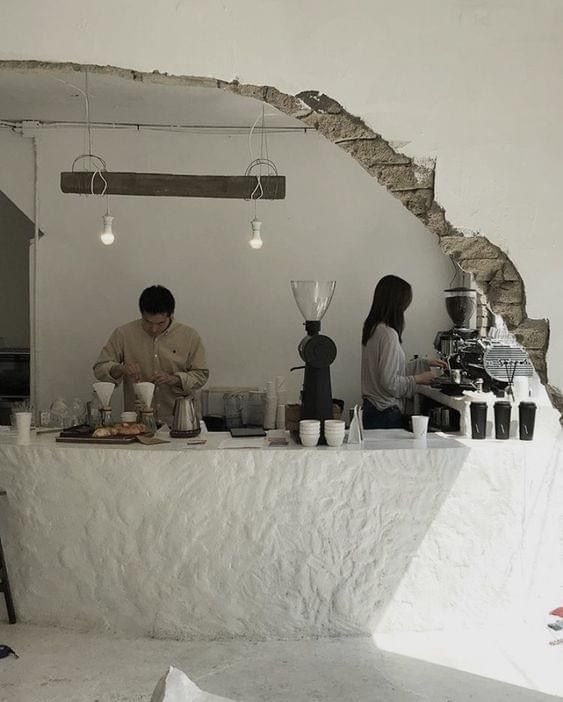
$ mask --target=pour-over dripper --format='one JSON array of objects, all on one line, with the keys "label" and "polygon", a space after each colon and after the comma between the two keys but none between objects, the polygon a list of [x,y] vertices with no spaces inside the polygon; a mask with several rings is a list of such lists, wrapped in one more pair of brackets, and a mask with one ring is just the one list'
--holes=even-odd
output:
[{"label": "pour-over dripper", "polygon": [[115,388],[115,384],[111,382],[97,382],[93,384],[93,388],[101,404],[102,408],[109,408],[111,401],[111,397]]},{"label": "pour-over dripper", "polygon": [[134,390],[136,397],[142,402],[147,409],[151,407],[153,397],[155,389],[155,384],[150,382],[140,382],[134,384]]},{"label": "pour-over dripper", "polygon": [[444,291],[446,305],[446,309],[455,328],[459,328],[466,329],[470,328],[471,319],[476,308],[476,290],[464,287],[457,287],[448,289]]},{"label": "pour-over dripper", "polygon": [[331,302],[335,289],[336,281],[290,281],[291,288],[298,307],[305,321],[320,321],[326,312]]}]

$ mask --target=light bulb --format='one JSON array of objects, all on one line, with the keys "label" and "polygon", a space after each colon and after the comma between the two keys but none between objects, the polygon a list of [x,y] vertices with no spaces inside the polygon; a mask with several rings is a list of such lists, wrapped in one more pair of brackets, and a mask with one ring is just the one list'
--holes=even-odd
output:
[{"label": "light bulb", "polygon": [[262,248],[263,244],[260,233],[262,222],[255,218],[251,221],[252,231],[252,238],[248,241],[250,247],[256,250]]},{"label": "light bulb", "polygon": [[103,218],[103,230],[99,237],[104,245],[109,245],[113,244],[115,240],[115,236],[112,229],[112,224],[114,217],[106,213]]}]

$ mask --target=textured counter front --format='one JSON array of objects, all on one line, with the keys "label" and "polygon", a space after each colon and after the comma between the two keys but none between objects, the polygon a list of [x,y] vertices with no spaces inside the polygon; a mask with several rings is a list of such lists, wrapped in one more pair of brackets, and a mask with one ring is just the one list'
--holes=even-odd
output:
[{"label": "textured counter front", "polygon": [[185,440],[155,447],[100,447],[59,445],[47,434],[25,447],[0,434],[0,484],[9,494],[0,501],[0,525],[18,613],[22,621],[78,628],[108,629],[121,634],[184,638],[327,636],[386,631],[476,627],[542,609],[561,580],[555,569],[560,563],[556,538],[561,506],[561,440],[539,442],[449,441],[431,437],[427,446],[416,444],[407,434],[380,432],[364,448],[318,449],[286,448],[224,451],[213,447],[214,436],[206,448],[186,448]]}]

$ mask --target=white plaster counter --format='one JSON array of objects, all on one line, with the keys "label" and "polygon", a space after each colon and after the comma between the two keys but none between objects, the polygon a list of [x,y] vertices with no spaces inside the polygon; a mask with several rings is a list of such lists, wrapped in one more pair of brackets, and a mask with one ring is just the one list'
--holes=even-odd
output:
[{"label": "white plaster counter", "polygon": [[540,612],[558,582],[554,567],[558,549],[553,528],[562,503],[559,477],[563,459],[560,439],[530,443],[460,440],[431,435],[426,445],[415,442],[405,431],[369,432],[363,447],[321,448],[217,449],[222,437],[210,434],[207,446],[187,449],[185,439],[153,447],[79,446],[55,443],[53,435],[34,438],[29,446],[17,446],[11,436],[0,434],[0,484],[9,494],[0,501],[0,524],[18,615],[23,622],[109,630],[122,634],[185,638],[330,636],[385,631],[478,627],[537,607]]}]

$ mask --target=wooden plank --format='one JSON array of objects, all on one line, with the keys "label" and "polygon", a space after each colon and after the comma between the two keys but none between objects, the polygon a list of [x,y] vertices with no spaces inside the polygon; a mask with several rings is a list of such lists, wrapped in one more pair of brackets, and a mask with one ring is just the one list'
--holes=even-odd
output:
[{"label": "wooden plank", "polygon": [[[119,195],[153,196],[249,199],[257,185],[256,175],[245,176],[192,175],[124,172],[107,172],[102,173],[108,184],[107,194]],[[60,181],[62,193],[91,194],[93,172],[62,172]],[[261,183],[264,193],[261,199],[272,200],[285,199],[285,176],[261,176]],[[99,195],[103,189],[103,182],[97,173],[94,182],[94,194]],[[259,190],[253,196],[259,196]]]}]

